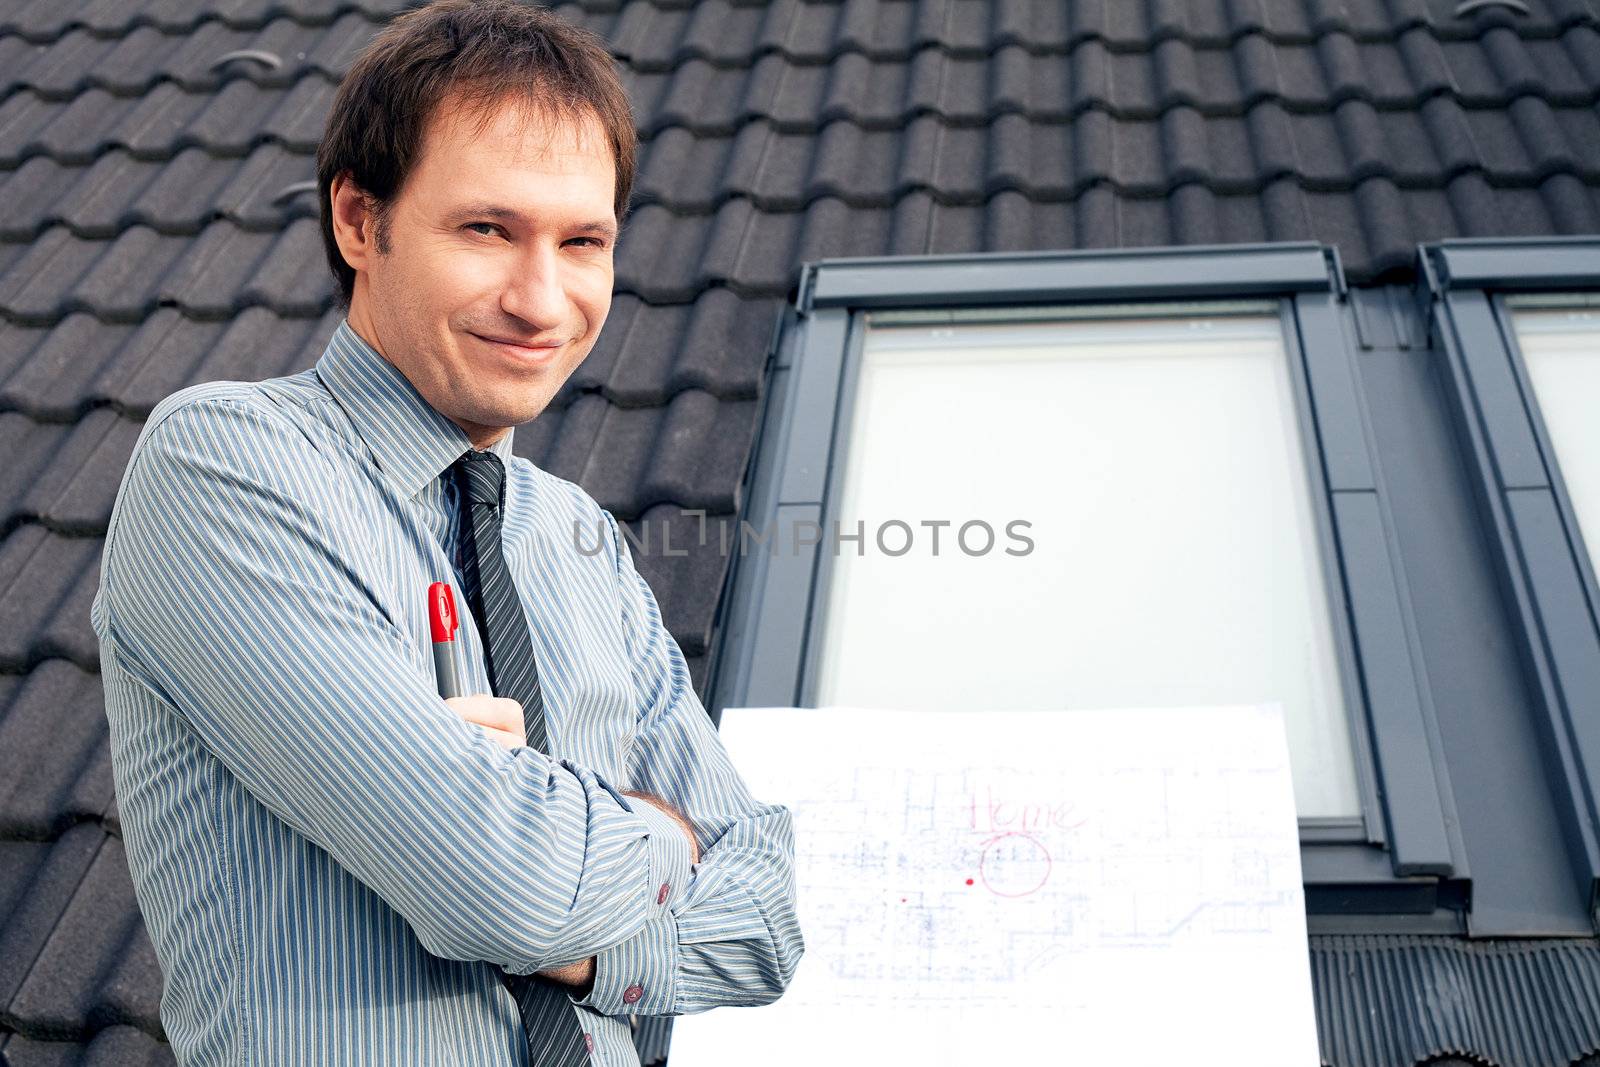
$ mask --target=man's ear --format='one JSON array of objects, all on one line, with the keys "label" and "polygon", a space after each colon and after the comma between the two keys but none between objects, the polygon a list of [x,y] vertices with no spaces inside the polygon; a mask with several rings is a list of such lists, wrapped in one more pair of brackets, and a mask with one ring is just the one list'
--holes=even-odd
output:
[{"label": "man's ear", "polygon": [[332,224],[335,241],[346,263],[355,271],[368,270],[372,259],[379,252],[376,235],[376,218],[371,208],[371,201],[367,194],[356,186],[348,171],[333,179],[330,188]]}]

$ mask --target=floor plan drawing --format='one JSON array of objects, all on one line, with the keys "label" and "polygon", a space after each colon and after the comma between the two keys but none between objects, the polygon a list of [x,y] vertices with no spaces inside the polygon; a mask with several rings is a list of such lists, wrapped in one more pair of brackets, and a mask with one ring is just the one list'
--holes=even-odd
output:
[{"label": "floor plan drawing", "polygon": [[[725,742],[756,796],[789,805],[794,813],[800,921],[807,949],[796,979],[778,1004],[740,1014],[772,1026],[791,1019],[809,1058],[828,1054],[829,1033],[871,1043],[886,1018],[926,1036],[924,1055],[949,1061],[1008,1040],[1027,1054],[1025,1015],[1047,1005],[1051,1028],[1078,1027],[1086,1048],[1117,1048],[1119,1026],[1150,1018],[1152,1003],[1229,1031],[1230,1063],[1253,1062],[1238,1046],[1239,1011],[1246,1004],[1263,1062],[1316,1064],[1297,829],[1280,710],[1274,705],[1041,712],[922,713],[865,709],[740,709],[724,715]],[[679,1027],[672,1054],[691,1067],[702,1061],[700,1030],[690,1021]],[[704,1031],[743,1023],[706,1018]]]}]

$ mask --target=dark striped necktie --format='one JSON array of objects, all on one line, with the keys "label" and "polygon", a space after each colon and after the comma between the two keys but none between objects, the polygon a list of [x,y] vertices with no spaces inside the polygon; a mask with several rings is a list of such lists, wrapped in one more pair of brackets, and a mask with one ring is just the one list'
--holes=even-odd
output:
[{"label": "dark striped necktie", "polygon": [[502,554],[501,521],[505,481],[503,463],[495,452],[470,450],[454,463],[463,510],[463,592],[477,621],[484,648],[489,677],[494,695],[516,700],[522,705],[528,745],[543,753],[549,753],[542,696],[528,622]]},{"label": "dark striped necktie", "polygon": [[[478,626],[493,694],[517,700],[522,706],[528,745],[543,753],[549,752],[542,696],[528,622],[502,553],[501,522],[505,483],[504,466],[494,452],[469,450],[453,464],[461,506],[462,590]],[[537,1067],[552,1067],[581,1064],[587,1060],[585,1039],[564,994],[550,982],[536,980],[534,976],[510,974],[501,969],[502,980],[518,1002],[533,1064]]]}]

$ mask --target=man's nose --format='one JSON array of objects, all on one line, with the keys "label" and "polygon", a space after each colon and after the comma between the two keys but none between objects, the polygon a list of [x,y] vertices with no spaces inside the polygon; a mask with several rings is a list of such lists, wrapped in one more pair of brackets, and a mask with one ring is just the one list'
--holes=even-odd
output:
[{"label": "man's nose", "polygon": [[502,291],[501,306],[506,313],[522,320],[541,331],[557,328],[564,319],[567,301],[557,249],[537,241],[521,256],[516,258]]}]

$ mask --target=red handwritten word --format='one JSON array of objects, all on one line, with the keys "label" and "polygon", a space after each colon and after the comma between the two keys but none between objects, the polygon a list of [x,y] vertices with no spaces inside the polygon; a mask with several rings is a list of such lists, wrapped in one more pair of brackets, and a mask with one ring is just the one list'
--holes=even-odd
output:
[{"label": "red handwritten word", "polygon": [[993,786],[987,786],[973,793],[970,800],[970,829],[981,832],[1033,831],[1050,829],[1067,830],[1081,825],[1088,820],[1082,817],[1074,819],[1076,805],[1070,801],[1063,801],[1053,805],[1034,803],[1009,803],[996,796]]}]

